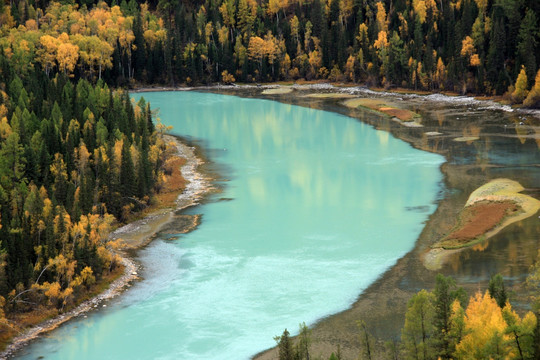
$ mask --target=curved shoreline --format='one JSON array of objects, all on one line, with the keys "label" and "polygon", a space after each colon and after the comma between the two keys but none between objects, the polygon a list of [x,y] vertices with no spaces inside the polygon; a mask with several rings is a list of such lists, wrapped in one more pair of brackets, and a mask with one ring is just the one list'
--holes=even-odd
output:
[{"label": "curved shoreline", "polygon": [[[373,91],[364,87],[339,87],[327,84],[285,86],[275,84],[269,85],[216,86],[185,88],[162,88],[140,89],[138,91],[199,91],[250,98],[264,99],[339,113],[356,119],[388,133],[418,149],[442,155],[447,159],[441,166],[444,188],[451,190],[437,201],[437,209],[426,222],[413,248],[358,295],[357,299],[347,308],[317,320],[312,327],[313,344],[311,353],[328,356],[340,343],[342,354],[347,358],[357,358],[359,347],[356,320],[364,319],[377,338],[394,338],[396,329],[402,327],[401,318],[405,311],[406,304],[412,295],[421,288],[432,289],[435,273],[426,269],[421,259],[427,248],[442,236],[453,226],[453,222],[466,199],[460,198],[459,193],[469,193],[471,189],[484,183],[482,177],[469,172],[475,165],[456,165],[451,162],[452,154],[447,147],[469,146],[452,140],[462,138],[471,125],[485,126],[484,121],[477,119],[465,124],[458,119],[473,108],[482,111],[494,111],[513,114],[514,122],[499,122],[499,131],[490,129],[482,138],[494,136],[519,139],[523,143],[527,139],[533,139],[540,144],[540,128],[538,122],[540,111],[509,107],[488,99],[479,99],[467,96],[450,96],[441,94],[423,95]],[[443,122],[429,110],[430,117],[418,119],[426,128],[412,128],[391,118],[383,120],[362,115],[362,109],[350,109],[343,106],[342,101],[353,97],[381,97],[404,102],[408,108],[418,106],[423,109],[424,103],[429,107],[440,103],[449,108],[458,108],[456,121]],[[252,359],[272,359],[277,357],[275,347],[253,355]],[[284,87],[294,90],[283,94],[278,91],[268,93],[267,89],[274,89]],[[476,285],[464,282],[464,287],[471,292]],[[454,263],[457,257],[447,250],[446,254]],[[448,266],[443,273],[458,276]],[[531,116],[530,123],[522,115]],[[322,94],[315,96],[309,96],[305,94]],[[445,142],[446,147],[437,145]],[[477,285],[483,280],[478,279]],[[507,119],[506,115],[500,119]]]},{"label": "curved shoreline", "polygon": [[[421,250],[425,243],[420,243],[420,239],[418,242],[420,244],[415,244],[415,248],[411,250],[410,254],[405,255],[402,259],[399,260],[397,264],[396,264],[385,273],[380,276],[378,280],[364,291],[364,292],[358,296],[361,296],[364,300],[372,295],[368,294],[364,294],[369,291],[373,292],[381,288],[388,288],[395,285],[392,278],[388,284],[381,284],[382,281],[387,278],[387,273],[401,271],[398,269],[403,268],[403,263],[409,262],[409,258],[413,256],[417,256],[418,251]],[[344,309],[343,311],[337,314],[331,315],[327,318],[321,319],[316,323],[315,327],[321,326],[322,327],[328,327],[328,324],[332,321],[334,317],[339,316],[343,313],[351,311],[351,309]],[[220,88],[213,87],[211,88],[207,87],[202,88],[197,88],[183,89],[186,90],[201,90],[217,92],[224,89],[230,89],[230,87],[218,87]],[[324,340],[328,343],[336,343],[337,338],[342,331],[345,330],[341,329],[333,336],[327,336]],[[172,214],[176,209],[170,210],[160,218],[167,223],[171,221],[172,217]],[[413,143],[406,137],[399,136],[395,134],[393,130],[384,129],[391,133],[403,140],[409,143]],[[263,97],[258,94],[257,93],[256,97],[270,99],[283,102],[283,98],[275,97]],[[155,89],[154,87],[153,91],[182,91],[182,89],[175,89],[171,88],[167,89],[163,88],[164,89]],[[321,90],[326,90],[339,91],[340,88],[332,87],[321,87]],[[145,238],[147,242],[151,241],[152,236],[154,236],[159,230],[152,232],[152,234]],[[260,87],[250,86],[244,89],[255,89],[259,93],[261,89]],[[141,223],[139,228],[133,229],[133,232],[140,232],[141,228],[147,224]],[[448,180],[449,176],[445,170],[442,170],[446,183]],[[428,229],[429,225],[426,225],[424,230],[425,232],[434,231]],[[509,134],[504,136],[512,137],[516,137],[516,135]],[[239,96],[247,96],[241,94],[241,91],[236,94]],[[314,91],[317,91],[317,89],[313,87],[309,87]],[[234,95],[234,91],[230,91],[229,95]],[[481,100],[476,100],[473,98],[468,98],[474,101],[483,101]],[[148,89],[141,89],[138,91],[148,91]],[[439,133],[433,136],[439,136],[444,134]],[[64,320],[57,325],[55,327],[64,322],[68,320]],[[346,95],[347,91],[340,93]],[[352,307],[356,306],[356,303],[350,306]],[[4,353],[0,354],[0,359],[4,354]],[[377,93],[380,96],[385,94]],[[52,329],[48,329],[43,331],[53,330]],[[393,270],[394,267],[399,270]],[[270,86],[266,86],[262,89],[269,87]],[[167,220],[167,216],[171,217]],[[140,246],[144,246],[144,243],[140,245]],[[404,95],[402,94],[394,94],[397,95]],[[232,89],[236,90],[234,86]],[[365,122],[369,124],[369,122],[363,121]],[[448,167],[452,167],[449,164]],[[128,283],[133,280],[129,280]],[[121,290],[117,293],[119,293],[123,290]],[[85,311],[91,310],[91,308]],[[395,288],[398,289],[397,285]],[[274,87],[276,85],[271,85]],[[418,96],[417,94],[413,96]],[[498,109],[503,111],[503,109]],[[447,134],[444,136],[449,136]],[[267,352],[268,350],[263,352]],[[447,160],[448,163],[448,157]],[[186,206],[192,206],[188,205]]]},{"label": "curved shoreline", "polygon": [[[331,353],[336,351],[336,344],[340,344],[342,355],[346,358],[356,358],[360,350],[356,321],[360,319],[365,320],[374,336],[379,339],[395,339],[396,330],[403,326],[401,316],[405,314],[407,300],[421,288],[431,289],[433,285],[436,272],[427,270],[422,260],[425,251],[437,240],[443,237],[452,226],[455,219],[465,200],[458,194],[469,193],[469,187],[479,186],[484,183],[482,177],[467,171],[475,166],[452,164],[453,153],[448,149],[455,143],[452,139],[462,137],[462,131],[470,125],[459,122],[443,122],[433,117],[433,110],[426,110],[431,115],[425,129],[410,129],[392,119],[383,120],[361,115],[362,110],[346,109],[341,102],[354,94],[359,97],[387,97],[394,100],[405,100],[409,107],[422,104],[436,104],[441,102],[459,106],[458,114],[466,113],[472,107],[482,110],[492,110],[515,114],[521,121],[525,121],[520,113],[540,118],[540,110],[515,109],[491,101],[462,96],[456,97],[436,94],[430,95],[383,93],[361,88],[338,88],[330,85],[318,86],[303,86],[298,94],[305,94],[311,92],[338,93],[332,96],[319,96],[314,98],[320,103],[308,103],[290,94],[283,96],[265,96],[259,91],[250,97],[269,99],[286,103],[331,111],[355,118],[380,130],[385,131],[419,149],[445,156],[445,161],[441,166],[445,188],[450,190],[437,203],[437,208],[426,222],[413,248],[358,295],[357,299],[346,309],[318,320],[312,325],[312,353],[328,357]],[[533,139],[540,145],[540,133],[537,120],[531,120],[530,126],[522,122],[508,125],[508,134],[506,123],[500,123],[500,132],[481,134],[485,137],[498,136],[508,138]],[[273,359],[277,354],[275,347],[256,353],[251,359]],[[469,291],[473,291],[483,280],[477,279],[477,284],[470,282],[460,284]],[[450,266],[441,271],[446,275],[460,276]],[[444,252],[446,258],[456,261],[455,252],[449,250]],[[529,128],[534,133],[523,136],[517,130]],[[483,126],[482,120],[474,120],[471,125]],[[235,89],[225,93],[242,95]],[[346,95],[342,100],[338,95]],[[437,146],[444,142],[447,146]],[[438,128],[436,132],[429,128]],[[512,133],[515,126],[516,133]]]},{"label": "curved shoreline", "polygon": [[[360,293],[357,298],[348,308],[320,319],[313,324],[313,353],[329,355],[339,343],[344,357],[357,358],[359,346],[357,335],[356,319],[364,319],[376,337],[385,338],[393,337],[397,328],[402,328],[401,317],[405,311],[405,305],[416,289],[433,287],[435,273],[426,269],[422,260],[424,253],[437,240],[453,227],[453,222],[466,199],[460,198],[459,193],[468,193],[475,187],[483,184],[482,177],[469,172],[476,165],[456,165],[451,162],[452,154],[447,147],[468,146],[454,140],[462,137],[471,124],[459,122],[460,116],[473,108],[481,111],[490,110],[514,114],[515,122],[501,122],[499,131],[490,129],[488,133],[482,134],[482,138],[494,136],[519,139],[522,143],[527,139],[533,139],[540,144],[540,128],[538,122],[540,111],[510,107],[488,99],[482,99],[466,96],[451,96],[440,94],[424,95],[374,91],[364,87],[340,87],[329,84],[297,85],[286,86],[274,84],[270,85],[213,86],[186,88],[167,87],[144,89],[138,91],[199,91],[243,97],[269,100],[339,113],[356,119],[391,134],[418,149],[443,155],[446,160],[441,166],[444,188],[452,190],[437,201],[437,209],[428,219],[413,248]],[[432,118],[418,119],[426,128],[409,128],[405,123],[396,121],[392,118],[383,120],[378,115],[365,117],[360,109],[348,109],[341,102],[352,97],[387,98],[396,101],[404,100],[408,107],[440,104],[459,108],[457,121],[443,122],[436,124],[433,112],[427,111]],[[275,347],[253,355],[253,359],[275,359]],[[282,94],[278,91],[264,94],[266,89],[289,88],[295,90]],[[444,256],[455,262],[457,257],[449,249]],[[472,125],[485,126],[484,121],[472,120]],[[525,124],[523,115],[536,117]],[[465,289],[473,291],[471,283],[463,283]],[[458,276],[447,267],[443,273]],[[446,147],[437,145],[445,142]]]},{"label": "curved shoreline", "polygon": [[[55,329],[66,322],[90,311],[107,305],[102,303],[119,295],[128,288],[130,283],[138,278],[137,270],[141,267],[123,250],[135,250],[145,246],[151,242],[165,226],[174,220],[174,213],[197,204],[212,188],[211,180],[198,171],[198,167],[205,163],[195,153],[195,148],[182,143],[179,138],[169,135],[165,135],[169,142],[174,142],[177,149],[177,155],[186,159],[186,163],[181,168],[182,176],[188,181],[184,190],[176,199],[176,206],[172,208],[157,210],[141,219],[122,226],[109,234],[109,240],[121,238],[126,246],[122,250],[116,253],[121,257],[124,268],[123,274],[111,283],[106,290],[94,297],[83,302],[73,309],[28,329],[13,339],[6,349],[0,353],[0,359],[6,359],[14,356],[31,341],[46,333]],[[192,231],[196,224],[187,229]]]}]

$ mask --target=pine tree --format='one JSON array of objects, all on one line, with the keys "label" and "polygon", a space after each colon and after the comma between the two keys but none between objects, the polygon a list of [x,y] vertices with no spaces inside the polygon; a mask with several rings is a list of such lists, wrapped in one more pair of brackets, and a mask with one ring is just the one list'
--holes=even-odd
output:
[{"label": "pine tree", "polygon": [[131,197],[137,195],[136,182],[135,171],[133,161],[131,156],[129,140],[124,139],[122,148],[121,157],[120,179],[121,195],[124,197]]},{"label": "pine tree", "polygon": [[287,329],[285,329],[281,336],[275,336],[274,339],[276,341],[278,346],[279,360],[294,360],[296,356],[293,349],[292,342],[289,336],[290,335]]},{"label": "pine tree", "polygon": [[13,189],[16,185],[20,183],[23,178],[26,160],[24,157],[24,148],[21,144],[18,132],[12,132],[2,144],[0,150],[0,184],[7,190]]},{"label": "pine tree", "polygon": [[508,300],[508,296],[505,289],[504,284],[503,277],[499,274],[494,275],[496,276],[492,276],[489,282],[488,289],[490,296],[495,299],[500,308],[504,308]]},{"label": "pine tree", "polygon": [[435,329],[434,340],[434,344],[438,351],[438,355],[443,359],[452,359],[454,351],[450,335],[452,332],[452,324],[451,320],[452,312],[452,304],[456,299],[461,301],[459,303],[465,303],[465,296],[463,288],[457,288],[454,279],[438,274],[436,277],[436,284],[433,293],[435,297],[434,307],[435,307],[434,323]]},{"label": "pine tree", "polygon": [[518,36],[517,55],[518,55],[517,64],[525,67],[527,78],[531,80],[526,84],[526,88],[532,86],[532,82],[537,68],[536,51],[538,44],[538,37],[540,36],[538,28],[538,20],[536,14],[530,9],[529,9],[521,22],[521,24]]}]

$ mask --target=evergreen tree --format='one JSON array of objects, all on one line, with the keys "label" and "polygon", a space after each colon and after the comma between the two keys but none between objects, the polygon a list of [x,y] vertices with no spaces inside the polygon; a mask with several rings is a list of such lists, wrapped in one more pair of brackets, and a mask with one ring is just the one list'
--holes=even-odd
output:
[{"label": "evergreen tree", "polygon": [[532,86],[537,67],[536,52],[538,44],[538,37],[540,36],[538,28],[538,20],[536,15],[530,8],[522,20],[518,36],[518,43],[517,47],[518,53],[518,60],[516,64],[518,66],[523,65],[526,70],[526,74],[529,81],[526,86],[528,87]]},{"label": "evergreen tree", "polygon": [[20,144],[19,134],[16,132],[12,132],[2,144],[0,148],[0,183],[8,192],[23,180],[26,159],[24,157],[24,147]]},{"label": "evergreen tree", "polygon": [[452,324],[451,320],[452,312],[452,304],[455,300],[459,300],[461,303],[465,303],[465,294],[463,288],[457,288],[456,285],[455,280],[450,277],[445,277],[441,274],[436,275],[436,284],[433,293],[435,297],[434,305],[435,309],[434,322],[435,329],[434,338],[434,343],[438,351],[438,355],[443,359],[452,359],[454,351],[450,335],[452,332]]},{"label": "evergreen tree", "polygon": [[274,337],[274,340],[277,342],[279,355],[279,360],[295,360],[296,355],[293,349],[292,341],[289,336],[290,335],[287,329],[285,329],[281,336]]},{"label": "evergreen tree", "polygon": [[505,306],[508,300],[508,296],[505,289],[504,284],[503,277],[499,274],[495,274],[497,275],[492,276],[489,282],[488,289],[490,296],[495,299],[497,303],[501,309]]},{"label": "evergreen tree", "polygon": [[123,142],[121,156],[120,179],[121,195],[124,197],[131,197],[137,194],[135,173],[133,161],[131,155],[130,149],[130,145],[126,138],[125,138]]}]

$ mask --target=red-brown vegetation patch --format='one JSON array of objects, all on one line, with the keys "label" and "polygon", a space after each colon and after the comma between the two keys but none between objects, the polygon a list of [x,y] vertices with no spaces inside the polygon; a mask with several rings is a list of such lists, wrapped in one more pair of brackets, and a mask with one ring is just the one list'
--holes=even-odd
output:
[{"label": "red-brown vegetation patch", "polygon": [[161,192],[166,192],[182,190],[186,187],[186,181],[182,175],[181,171],[181,167],[186,163],[186,159],[178,156],[174,156],[169,158],[164,165],[165,175],[166,177],[164,185]]},{"label": "red-brown vegetation patch", "polygon": [[518,205],[511,201],[492,202],[482,201],[466,207],[462,211],[459,217],[458,224],[448,236],[441,243],[442,247],[447,248],[453,248],[463,246],[481,237],[501,223],[506,217],[519,211]]},{"label": "red-brown vegetation patch", "polygon": [[403,121],[412,121],[413,119],[416,115],[415,113],[408,110],[395,108],[387,107],[382,107],[378,109],[378,110],[386,114],[397,118]]}]

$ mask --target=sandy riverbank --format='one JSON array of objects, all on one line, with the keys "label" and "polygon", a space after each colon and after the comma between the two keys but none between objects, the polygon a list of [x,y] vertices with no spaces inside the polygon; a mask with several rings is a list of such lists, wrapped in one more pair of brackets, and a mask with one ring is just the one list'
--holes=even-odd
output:
[{"label": "sandy riverbank", "polygon": [[[83,316],[86,312],[106,306],[105,302],[119,295],[130,286],[130,283],[138,278],[139,265],[128,255],[127,250],[136,250],[150,243],[165,226],[178,219],[182,215],[175,215],[178,211],[198,204],[201,199],[212,189],[211,180],[198,171],[199,166],[204,163],[196,154],[196,149],[183,143],[177,138],[173,136],[165,135],[166,141],[174,144],[177,150],[176,155],[187,160],[181,168],[182,175],[187,182],[186,187],[176,199],[175,206],[160,209],[150,213],[143,218],[125,225],[112,232],[109,236],[110,241],[121,239],[122,243],[121,250],[116,252],[121,258],[124,271],[122,275],[112,282],[106,290],[98,295],[82,303],[75,308],[29,329],[13,339],[11,343],[0,355],[0,359],[5,359],[15,356],[16,352],[34,339],[45,333],[55,329],[64,323],[76,317]],[[181,226],[175,226],[179,232],[189,232],[199,224],[199,217],[195,215],[188,218],[181,218]]]}]

